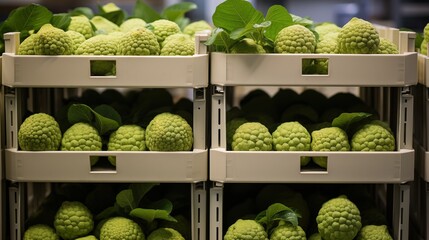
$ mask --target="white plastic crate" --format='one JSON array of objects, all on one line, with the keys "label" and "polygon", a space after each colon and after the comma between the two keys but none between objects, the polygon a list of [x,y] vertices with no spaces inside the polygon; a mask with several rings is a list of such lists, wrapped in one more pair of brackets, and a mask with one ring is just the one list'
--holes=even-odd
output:
[{"label": "white plastic crate", "polygon": [[[11,87],[128,87],[189,87],[198,88],[207,87],[208,83],[208,67],[209,55],[202,51],[192,56],[79,56],[75,55],[59,56],[24,56],[15,54],[19,41],[19,33],[8,33],[4,35],[6,47],[6,51],[3,55],[3,66],[8,70],[3,72],[3,85]],[[113,61],[116,62],[116,76],[91,76],[90,69],[90,65],[93,60]],[[204,36],[198,36],[196,41],[199,45]],[[197,46],[201,49],[205,47]]]},{"label": "white plastic crate", "polygon": [[[409,86],[417,84],[417,54],[414,50],[415,32],[401,32],[397,29],[378,27],[380,34],[398,44],[400,54],[387,55],[341,54],[239,54],[211,53],[211,82],[214,86],[212,92],[212,124],[210,158],[210,180],[223,183],[234,182],[350,182],[366,183],[370,182],[401,183],[412,181],[414,176],[414,152],[412,143],[413,131],[413,97],[409,92]],[[387,152],[340,152],[332,153],[311,151],[307,152],[277,152],[273,151],[253,152],[235,152],[226,150],[226,119],[228,87],[236,86],[275,86],[279,87],[300,86],[324,86],[391,87],[398,90],[397,109],[398,115],[387,117],[397,123],[396,128],[397,151]],[[329,73],[325,75],[308,75],[302,74],[302,59],[329,58]],[[300,158],[309,156],[328,156],[328,166],[326,171],[316,171],[300,169]]]},{"label": "white plastic crate", "polygon": [[[391,224],[393,240],[404,240],[409,239],[409,217],[410,195],[410,186],[407,184],[396,184],[392,186],[392,193],[382,197],[391,201],[391,208],[386,210],[391,211],[390,219],[386,220]],[[209,190],[209,200],[210,204],[209,217],[209,240],[222,240],[228,226],[225,226],[226,211],[224,207],[226,202],[224,188],[228,183],[224,184],[215,182]],[[312,185],[316,192],[321,183],[316,183]],[[241,189],[236,195],[242,193]],[[240,209],[243,214],[243,209]],[[235,188],[239,190],[239,187]]]},{"label": "white plastic crate", "polygon": [[[51,190],[51,185],[43,185],[43,183],[39,183],[39,187],[33,183],[20,182],[9,186],[9,226],[10,229],[8,239],[22,239],[24,235],[26,221],[30,214],[38,211],[41,203]],[[191,234],[192,240],[197,240],[206,239],[207,230],[206,229],[207,220],[208,218],[206,209],[207,197],[206,187],[204,182],[192,183],[188,184],[190,189],[189,191],[190,195],[190,206]],[[107,181],[102,184],[109,184]]]},{"label": "white plastic crate", "polygon": [[[115,56],[110,57],[100,56],[21,56],[15,55],[18,43],[18,33],[11,33],[5,35],[6,43],[6,51],[3,55],[4,71],[2,75],[7,91],[5,95],[6,129],[6,178],[11,181],[22,182],[56,182],[60,181],[71,182],[142,182],[146,181],[165,182],[186,182],[193,183],[208,180],[208,151],[206,141],[206,88],[208,84],[208,55],[203,43],[208,34],[196,35],[197,54],[190,56]],[[23,120],[23,107],[33,105],[33,102],[23,99],[23,91],[42,88],[59,88],[65,91],[74,89],[99,87],[106,88],[181,88],[190,90],[193,103],[193,125],[194,143],[192,151],[175,152],[91,151],[86,152],[60,151],[28,152],[19,150],[18,146],[17,137],[19,126]],[[99,77],[89,76],[89,60],[116,60],[117,73],[115,77]],[[117,167],[95,168],[90,166],[90,156],[106,157],[111,156],[116,157]]]}]

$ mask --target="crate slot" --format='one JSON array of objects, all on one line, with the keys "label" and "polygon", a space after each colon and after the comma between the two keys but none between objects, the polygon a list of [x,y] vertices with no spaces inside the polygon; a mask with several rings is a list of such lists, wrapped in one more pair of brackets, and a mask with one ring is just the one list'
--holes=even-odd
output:
[{"label": "crate slot", "polygon": [[[116,67],[116,60],[90,60],[90,68],[89,74],[91,77],[100,78],[109,78],[116,77],[116,74],[118,70]],[[109,75],[107,77],[106,73],[107,74]]]}]

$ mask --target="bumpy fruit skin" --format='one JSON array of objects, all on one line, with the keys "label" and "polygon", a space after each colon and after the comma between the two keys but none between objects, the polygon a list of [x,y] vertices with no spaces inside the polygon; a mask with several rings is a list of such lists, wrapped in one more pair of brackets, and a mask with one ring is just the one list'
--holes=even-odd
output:
[{"label": "bumpy fruit skin", "polygon": [[239,126],[236,130],[233,136],[232,147],[232,151],[268,151],[272,150],[272,136],[267,127],[262,124],[258,122],[248,122]]},{"label": "bumpy fruit skin", "polygon": [[377,52],[377,54],[399,54],[399,52],[397,46],[392,42],[384,38],[380,38],[380,43]]},{"label": "bumpy fruit skin", "polygon": [[242,125],[242,124],[247,122],[248,121],[244,118],[238,117],[240,118],[234,118],[227,122],[226,126],[227,136],[227,146],[228,150],[230,150],[232,149],[231,144],[232,144],[233,136],[237,128]]},{"label": "bumpy fruit skin", "polygon": [[362,227],[357,236],[357,240],[393,240],[393,239],[389,233],[386,225],[379,225],[381,226],[373,225],[368,225],[363,227]]},{"label": "bumpy fruit skin", "polygon": [[357,234],[361,228],[361,221],[360,212],[356,205],[348,199],[343,195],[338,197],[331,199],[324,203],[320,209],[316,218],[318,229],[322,239],[329,240],[352,240]]},{"label": "bumpy fruit skin", "polygon": [[[112,56],[118,54],[118,48],[116,43],[111,36],[105,35],[98,35],[84,41],[76,50],[75,53],[77,55],[108,55]],[[92,61],[90,66],[91,70],[91,76],[97,76],[114,75],[115,69],[115,63],[112,61]]]},{"label": "bumpy fruit skin", "polygon": [[311,235],[308,239],[309,240],[322,240],[322,239],[319,233],[315,233]]},{"label": "bumpy fruit skin", "polygon": [[88,235],[88,236],[77,238],[74,240],[99,240],[93,235]]},{"label": "bumpy fruit skin", "polygon": [[163,48],[169,41],[179,39],[187,39],[193,42],[194,42],[192,38],[188,35],[183,33],[177,33],[172,35],[171,35],[165,38],[165,39],[161,45],[161,48]]},{"label": "bumpy fruit skin", "polygon": [[98,132],[95,128],[90,125],[86,123],[76,123],[66,130],[63,136],[61,143],[61,151],[99,151],[102,147],[102,143],[101,138]]},{"label": "bumpy fruit skin", "polygon": [[201,21],[196,21],[189,24],[183,29],[183,33],[190,35],[192,37],[196,36],[195,35],[195,33],[206,30],[212,30],[212,26],[205,21],[203,20],[199,20]]},{"label": "bumpy fruit skin", "polygon": [[341,28],[334,23],[330,22],[324,22],[316,26],[315,27],[315,31],[318,33],[319,37],[319,41],[322,41],[325,37],[326,36],[332,34],[332,33],[337,34],[340,32]]},{"label": "bumpy fruit skin", "polygon": [[[167,41],[169,42],[164,43],[165,41],[162,44],[163,46],[161,50],[160,55],[181,56],[194,55],[195,51],[195,45],[194,41],[185,36],[176,36],[178,37],[171,38]],[[178,34],[175,34],[170,36],[166,38],[168,38]]]},{"label": "bumpy fruit skin", "polygon": [[[278,126],[276,130],[272,133],[273,141],[273,149],[277,151],[309,151],[311,148],[311,137],[307,129],[298,122],[286,122]],[[307,165],[310,160],[310,157],[301,158],[301,166]]]},{"label": "bumpy fruit skin", "polygon": [[372,54],[377,53],[378,48],[380,41],[379,35],[377,31],[373,25],[369,22],[359,18],[353,17],[350,21],[343,26],[338,36],[338,52],[346,54]]},{"label": "bumpy fruit skin", "polygon": [[274,43],[275,47],[274,46],[274,51],[278,53],[314,53],[316,45],[316,39],[314,35],[310,30],[305,27],[301,25],[296,24],[284,28],[278,33],[275,39]]},{"label": "bumpy fruit skin", "polygon": [[78,32],[82,34],[85,38],[86,39],[88,39],[94,36],[94,33],[93,28],[89,19],[85,16],[72,16],[71,19],[71,21],[69,25],[67,30],[70,30]]},{"label": "bumpy fruit skin", "polygon": [[151,31],[145,28],[139,28],[126,33],[122,38],[119,45],[119,55],[159,55],[160,51],[160,46],[157,41],[155,34]]},{"label": "bumpy fruit skin", "polygon": [[266,52],[262,45],[257,44],[253,39],[249,38],[244,38],[234,45],[231,48],[230,52],[233,53],[266,53]]},{"label": "bumpy fruit skin", "polygon": [[285,240],[283,239],[292,240],[307,240],[306,235],[303,229],[299,226],[293,226],[292,224],[286,223],[287,224],[280,225],[274,229],[270,236],[270,240]]},{"label": "bumpy fruit skin", "polygon": [[86,40],[84,36],[80,33],[72,30],[69,30],[65,33],[72,39],[73,45],[73,53],[75,53],[75,52],[82,43]]},{"label": "bumpy fruit skin", "polygon": [[[108,151],[142,151],[146,150],[145,137],[145,132],[143,128],[137,125],[124,125],[120,127],[110,135],[108,145]],[[113,158],[107,158],[113,165],[116,165],[116,160]]]},{"label": "bumpy fruit skin", "polygon": [[226,233],[224,237],[224,240],[244,240],[242,239],[251,240],[268,240],[268,237],[266,232],[265,231],[264,227],[254,220],[248,220],[238,219],[237,221],[228,228]]},{"label": "bumpy fruit skin", "polygon": [[36,113],[26,118],[19,128],[18,135],[18,142],[21,149],[25,151],[53,151],[58,150],[61,140],[61,131],[58,122],[51,116],[47,114],[43,113]]},{"label": "bumpy fruit skin", "polygon": [[42,31],[42,30],[37,33],[37,38],[35,44],[34,50],[36,55],[69,55],[73,54],[73,42],[69,35],[61,29],[53,27],[49,27]]},{"label": "bumpy fruit skin", "polygon": [[58,235],[65,240],[72,239],[88,235],[93,229],[94,223],[92,214],[86,206],[80,202],[76,201],[64,201],[61,206],[58,210],[55,216],[54,222],[54,226],[56,230]]},{"label": "bumpy fruit skin", "polygon": [[390,131],[383,127],[377,124],[366,124],[357,131],[353,136],[351,140],[351,145],[352,151],[395,151],[395,140],[393,135]]},{"label": "bumpy fruit skin", "polygon": [[[323,38],[319,38],[319,42],[317,43],[316,50],[315,52],[319,54],[333,54],[337,53],[337,42],[338,32],[334,32],[332,33],[327,33]],[[322,59],[316,59],[315,62],[316,66],[316,70],[318,74],[327,74],[328,72],[328,67],[329,61]]]},{"label": "bumpy fruit skin", "polygon": [[171,35],[181,32],[180,27],[175,22],[168,20],[164,19],[160,19],[154,21],[149,24],[153,28],[152,31],[156,36],[159,43],[160,45],[165,39],[165,38]]},{"label": "bumpy fruit skin", "polygon": [[24,233],[23,240],[59,240],[59,236],[55,233],[55,230],[49,226],[42,224],[35,224],[37,225],[30,226]]},{"label": "bumpy fruit skin", "polygon": [[[326,127],[328,128],[323,128],[319,130],[313,131],[311,134],[312,137],[311,148],[314,151],[350,151],[350,146],[346,132],[340,128],[336,127]],[[326,157],[313,157],[313,161],[320,166],[326,168],[327,166],[327,161]]]},{"label": "bumpy fruit skin", "polygon": [[121,32],[130,32],[128,31],[134,30],[140,28],[144,28],[146,25],[147,24],[143,19],[139,18],[131,18],[126,20],[119,26]]},{"label": "bumpy fruit skin", "polygon": [[157,115],[152,119],[146,129],[146,136],[145,134],[146,144],[147,148],[151,151],[187,151],[192,150],[193,142],[193,134],[192,127],[188,124],[186,120],[180,116],[176,114],[166,112]]},{"label": "bumpy fruit skin", "polygon": [[147,238],[147,240],[185,240],[185,238],[177,231],[171,228],[158,228],[150,233]]},{"label": "bumpy fruit skin", "polygon": [[102,226],[100,232],[100,240],[120,240],[124,239],[131,240],[145,240],[144,234],[141,228],[137,223],[130,219],[123,217],[114,217],[107,220]]},{"label": "bumpy fruit skin", "polygon": [[429,40],[426,40],[424,39],[421,44],[420,51],[421,54],[426,55],[428,54],[428,46],[427,48]]},{"label": "bumpy fruit skin", "polygon": [[19,46],[18,51],[18,55],[35,55],[34,47],[36,42],[37,36],[37,34],[32,34],[26,38]]},{"label": "bumpy fruit skin", "polygon": [[423,34],[424,40],[429,41],[429,23],[427,23],[423,30]]}]

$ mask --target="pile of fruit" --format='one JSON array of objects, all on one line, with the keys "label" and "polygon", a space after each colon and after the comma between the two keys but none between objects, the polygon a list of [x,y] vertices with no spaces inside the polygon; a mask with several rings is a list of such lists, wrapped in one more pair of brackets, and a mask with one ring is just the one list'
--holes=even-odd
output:
[{"label": "pile of fruit", "polygon": [[[272,96],[260,89],[254,89],[241,99],[239,105],[228,110],[226,127],[227,133],[227,149],[234,151],[395,151],[395,137],[388,124],[378,119],[376,110],[371,108],[354,94],[340,92],[328,98],[316,90],[308,89],[299,94],[291,89],[280,89]],[[321,167],[326,168],[326,157],[312,157],[313,161]],[[310,157],[304,157],[301,162],[302,167],[310,163]]]},{"label": "pile of fruit", "polygon": [[378,239],[392,240],[390,231],[384,210],[377,206],[371,192],[373,188],[369,185],[328,185],[320,184],[315,190],[314,185],[296,184],[226,184],[224,192],[224,210],[224,225],[225,229],[223,240],[240,239],[275,240],[283,239],[308,240],[322,239],[327,240],[348,240],[357,239],[361,240]]},{"label": "pile of fruit", "polygon": [[79,239],[91,240],[98,239],[102,240],[121,239],[145,239],[160,240],[164,239],[179,240],[191,239],[191,224],[189,210],[191,204],[189,186],[185,184],[156,184],[152,183],[130,184],[104,184],[56,183],[53,190],[34,213],[30,215],[25,224],[24,240],[70,240]]},{"label": "pile of fruit", "polygon": [[[103,150],[112,151],[189,151],[193,149],[193,138],[192,119],[193,105],[192,101],[186,98],[182,98],[173,103],[172,94],[166,89],[143,89],[139,91],[130,91],[124,94],[112,89],[107,89],[100,93],[92,89],[87,89],[80,98],[72,99],[57,113],[52,115],[44,113],[29,113],[20,126],[18,132],[18,141],[20,150],[29,151],[99,151]],[[109,159],[111,163],[115,166],[115,159]],[[94,159],[93,164],[98,160]]]}]

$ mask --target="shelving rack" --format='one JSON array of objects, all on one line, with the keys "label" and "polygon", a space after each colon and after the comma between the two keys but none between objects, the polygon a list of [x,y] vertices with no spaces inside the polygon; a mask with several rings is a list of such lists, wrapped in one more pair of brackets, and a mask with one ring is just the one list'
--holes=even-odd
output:
[{"label": "shelving rack", "polygon": [[[34,183],[53,183],[57,182],[86,183],[129,183],[138,182],[185,183],[190,185],[191,195],[192,239],[205,239],[206,231],[206,188],[208,161],[208,152],[206,140],[206,89],[208,85],[208,63],[209,57],[204,44],[208,34],[196,35],[196,53],[192,56],[39,56],[20,56],[16,54],[19,44],[19,33],[7,33],[5,36],[6,50],[3,56],[3,87],[5,103],[6,143],[5,157],[6,179],[9,183],[8,192],[9,197],[10,239],[22,239],[27,210],[28,198],[26,189]],[[193,150],[188,152],[158,152],[145,151],[141,152],[121,151],[77,151],[73,152],[51,151],[32,152],[19,150],[17,134],[24,115],[24,108],[33,112],[48,111],[55,105],[51,99],[61,99],[75,93],[79,88],[179,88],[191,90],[193,98],[193,127],[194,141]],[[116,62],[116,75],[106,77],[90,76],[90,62],[96,60]],[[90,156],[116,157],[116,168],[91,168]],[[167,67],[169,71],[162,69]]]},{"label": "shelving rack", "polygon": [[[393,207],[392,220],[394,239],[399,240],[408,239],[408,222],[410,202],[410,188],[408,183],[414,180],[414,151],[412,142],[413,122],[413,97],[410,92],[410,88],[417,84],[417,54],[414,50],[415,33],[398,31],[398,29],[379,27],[380,35],[392,40],[399,46],[400,55],[378,55],[316,54],[235,54],[211,53],[211,65],[210,80],[212,85],[211,108],[212,119],[211,144],[209,162],[209,178],[212,183],[209,191],[210,199],[210,240],[221,240],[224,233],[223,216],[223,188],[225,184],[236,183],[380,183],[393,185]],[[226,113],[228,109],[227,96],[230,89],[238,86],[276,86],[280,87],[301,86],[351,86],[364,88],[379,87],[375,92],[379,101],[378,107],[396,107],[394,114],[388,112],[393,109],[384,110],[381,118],[395,124],[396,129],[397,151],[387,152],[319,152],[315,151],[303,152],[289,152],[263,151],[259,152],[227,151],[226,146]],[[328,59],[329,67],[327,75],[306,75],[301,72],[303,59],[321,59]],[[300,158],[304,156],[321,156],[328,157],[328,167],[325,171],[300,169]]]},{"label": "shelving rack", "polygon": [[414,203],[411,219],[416,227],[415,232],[416,238],[425,240],[429,239],[429,234],[428,230],[429,224],[429,149],[428,133],[429,107],[429,56],[418,54],[418,84],[415,93],[416,97],[415,100],[416,110],[420,112],[420,114],[416,114],[415,122],[416,128],[414,132],[414,136],[416,155],[416,176],[414,189],[412,196],[412,200]]}]

